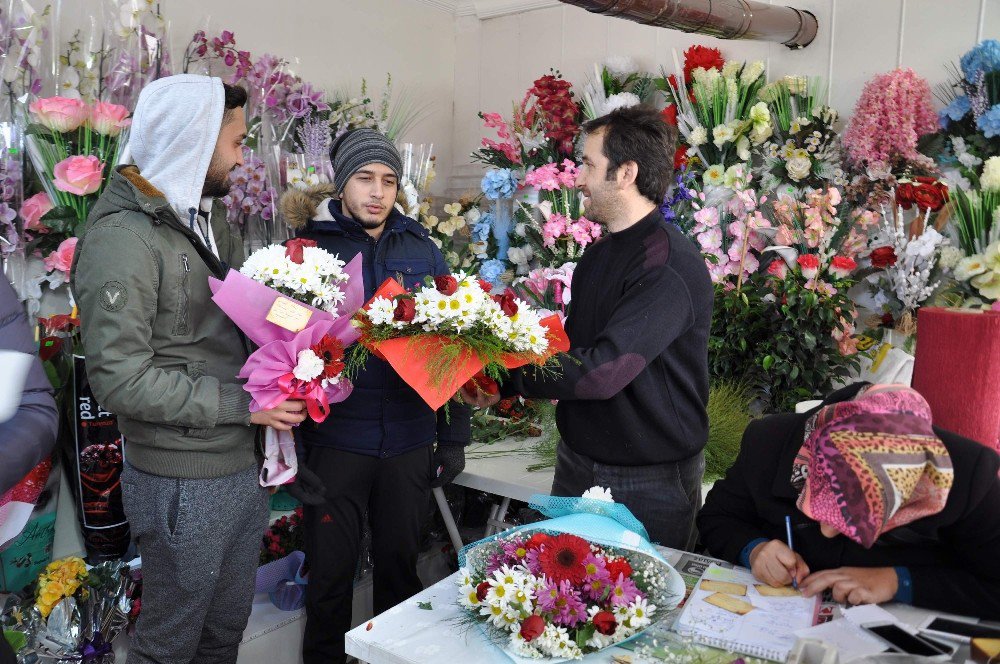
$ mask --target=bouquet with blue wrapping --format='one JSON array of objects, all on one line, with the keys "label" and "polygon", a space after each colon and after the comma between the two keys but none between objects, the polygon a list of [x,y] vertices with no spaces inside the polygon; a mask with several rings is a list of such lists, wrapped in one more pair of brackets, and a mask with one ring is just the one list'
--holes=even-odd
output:
[{"label": "bouquet with blue wrapping", "polygon": [[460,553],[459,602],[473,620],[479,623],[492,641],[517,662],[527,659],[577,660],[585,655],[634,638],[682,601],[685,586],[681,578],[649,542],[644,526],[622,505],[614,503],[608,490],[595,487],[579,498],[532,496],[531,506],[551,519],[517,528],[466,546]]}]

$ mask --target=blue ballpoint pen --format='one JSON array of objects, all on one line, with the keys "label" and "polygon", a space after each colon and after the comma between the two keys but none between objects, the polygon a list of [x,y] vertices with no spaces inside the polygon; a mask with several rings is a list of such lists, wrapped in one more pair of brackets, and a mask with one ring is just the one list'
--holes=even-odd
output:
[{"label": "blue ballpoint pen", "polygon": [[[786,515],[785,520],[787,539],[787,544],[790,550],[794,553],[794,550],[792,536],[792,530],[791,519],[790,515]],[[795,573],[792,576],[792,582],[793,586],[797,591],[798,587],[797,580]]]}]

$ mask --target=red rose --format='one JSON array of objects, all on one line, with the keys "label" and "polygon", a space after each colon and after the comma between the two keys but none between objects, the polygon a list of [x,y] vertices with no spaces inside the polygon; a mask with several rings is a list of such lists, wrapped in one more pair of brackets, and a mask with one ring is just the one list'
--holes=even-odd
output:
[{"label": "red rose", "polygon": [[593,616],[592,622],[597,632],[606,636],[610,636],[614,634],[617,628],[618,624],[613,614],[608,611],[600,611]]},{"label": "red rose", "polygon": [[721,70],[725,62],[719,50],[715,48],[711,48],[699,45],[694,45],[685,51],[684,74],[686,82],[691,82],[691,72],[697,68]]},{"label": "red rose", "polygon": [[520,634],[524,641],[529,642],[538,637],[544,632],[546,626],[543,617],[536,615],[531,615],[521,623]]},{"label": "red rose", "polygon": [[486,293],[490,293],[493,287],[491,283],[485,280],[479,279],[478,283],[481,289]]},{"label": "red rose", "polygon": [[677,126],[677,109],[676,104],[668,104],[661,112],[661,117],[666,124],[673,126]]},{"label": "red rose", "polygon": [[625,578],[630,578],[633,572],[631,567],[627,560],[623,558],[612,560],[607,562],[606,567],[612,581],[617,581],[619,574]]},{"label": "red rose", "polygon": [[477,599],[481,602],[484,601],[490,588],[490,584],[486,581],[485,581],[477,585],[476,590]]},{"label": "red rose", "polygon": [[894,319],[891,313],[885,313],[881,318],[881,322],[882,326],[889,328],[893,327],[894,323]]},{"label": "red rose", "polygon": [[870,260],[873,267],[877,269],[883,269],[895,265],[897,257],[892,246],[883,246],[872,250],[870,254]]},{"label": "red rose", "polygon": [[293,239],[285,242],[286,252],[286,256],[294,263],[299,264],[303,264],[303,251],[305,247],[317,247],[316,241],[305,239]]},{"label": "red rose", "polygon": [[394,313],[394,320],[406,322],[411,322],[415,316],[415,302],[412,298],[406,297],[401,297],[397,299],[397,304]]},{"label": "red rose", "polygon": [[905,182],[898,185],[896,191],[896,204],[906,210],[911,210],[914,200],[914,188],[913,183]]},{"label": "red rose", "polygon": [[527,549],[537,549],[550,540],[550,536],[544,533],[538,532],[532,534],[528,541],[526,542],[525,547]]},{"label": "red rose", "polygon": [[60,337],[49,336],[42,339],[39,348],[39,357],[44,362],[49,360],[57,354],[62,349],[63,341]]},{"label": "red rose", "polygon": [[518,306],[515,300],[515,296],[511,292],[507,292],[502,295],[493,296],[493,298],[500,306],[504,314],[509,317],[512,317],[517,314]]},{"label": "red rose", "polygon": [[918,184],[913,187],[913,200],[919,209],[928,209],[935,212],[941,209],[944,205],[947,199],[948,188],[932,178],[922,176],[916,178]]},{"label": "red rose", "polygon": [[434,277],[435,286],[440,293],[447,296],[453,295],[458,289],[458,283],[456,278],[450,275],[443,275]]}]

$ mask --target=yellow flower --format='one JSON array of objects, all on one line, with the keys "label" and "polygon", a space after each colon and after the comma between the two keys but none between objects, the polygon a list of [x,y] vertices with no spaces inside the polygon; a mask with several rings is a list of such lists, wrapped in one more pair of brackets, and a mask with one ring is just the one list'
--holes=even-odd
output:
[{"label": "yellow flower", "polygon": [[444,211],[448,214],[453,217],[461,215],[461,211],[462,207],[461,203],[455,202],[443,206]]}]

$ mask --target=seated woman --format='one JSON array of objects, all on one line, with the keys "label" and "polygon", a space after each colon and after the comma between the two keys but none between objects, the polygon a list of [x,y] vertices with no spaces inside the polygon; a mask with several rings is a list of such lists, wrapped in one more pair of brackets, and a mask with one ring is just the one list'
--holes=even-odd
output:
[{"label": "seated woman", "polygon": [[[905,386],[856,384],[831,394],[820,407],[806,414],[779,414],[753,422],[745,432],[737,461],[709,493],[696,522],[703,542],[712,555],[750,568],[758,579],[775,587],[796,583],[807,597],[831,589],[835,601],[859,604],[896,601],[941,611],[993,619],[1000,619],[1000,458],[993,450],[952,433],[932,427],[930,407],[921,395]],[[786,515],[791,518],[794,553],[786,546]]]}]

